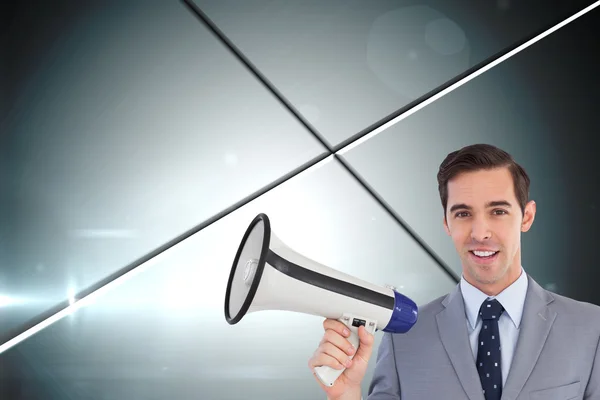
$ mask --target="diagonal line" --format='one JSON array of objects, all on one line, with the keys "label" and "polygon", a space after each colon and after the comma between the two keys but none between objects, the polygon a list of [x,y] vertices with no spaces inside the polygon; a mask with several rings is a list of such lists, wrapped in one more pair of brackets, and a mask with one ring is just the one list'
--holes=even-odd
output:
[{"label": "diagonal line", "polygon": [[364,130],[340,143],[333,148],[334,153],[343,154],[361,144],[444,96],[525,49],[554,32],[577,19],[600,5],[600,0],[596,2],[567,18],[558,22],[553,23],[549,28],[545,28],[533,34],[528,36],[516,43],[492,56],[442,85],[417,99],[372,125]]},{"label": "diagonal line", "polygon": [[396,221],[429,256],[435,261],[449,278],[456,283],[458,283],[460,278],[432,248],[410,227],[408,223],[403,220],[400,216],[371,186],[341,155],[335,153],[335,157],[359,183],[386,211],[391,218]]},{"label": "diagonal line", "polygon": [[[279,91],[258,69],[231,41],[201,9],[190,0],[182,0],[209,28],[248,69],[258,79],[265,84],[289,111],[300,120],[300,121],[316,139],[322,143],[333,155],[334,149],[304,118]],[[354,169],[342,158],[335,155],[334,156],[341,164],[358,182],[387,212],[425,251],[428,254],[434,259],[452,280],[458,283],[458,279],[448,266],[408,225],[367,183],[364,179],[362,179]]]},{"label": "diagonal line", "polygon": [[600,1],[593,5],[586,8],[566,19],[554,24],[550,27],[537,32],[490,57],[449,81],[402,108],[374,125],[363,132],[358,134],[335,146],[331,146],[300,114],[291,104],[258,69],[247,58],[192,0],[184,0],[185,3],[211,30],[247,68],[253,74],[271,90],[274,94],[307,128],[312,135],[324,145],[350,174],[387,212],[390,217],[394,220],[410,235],[453,281],[458,282],[459,278],[453,271],[433,250],[366,181],[349,164],[341,155],[360,144],[430,104],[504,61],[593,9]]},{"label": "diagonal line", "polygon": [[[319,156],[212,217],[190,230],[95,284],[77,294],[75,302],[65,301],[31,320],[20,328],[0,337],[0,354],[50,325],[89,303],[102,294],[134,275],[141,272],[165,255],[164,252],[183,240],[214,223],[258,197],[301,173],[320,166],[332,156],[340,162],[348,171],[398,223],[440,264],[446,273],[456,280],[454,274],[439,258],[409,227],[393,210],[350,166],[341,156],[357,144],[365,141],[406,117],[405,113],[362,135],[333,148],[318,133],[273,86],[265,77],[260,74],[248,60],[231,44],[230,48],[244,63],[305,126],[330,152]],[[600,5],[598,1],[495,60],[410,108],[408,115],[417,111],[503,61],[507,59]],[[214,33],[227,44],[231,42],[217,29]],[[198,7],[185,1],[198,16]],[[210,20],[202,20],[210,26],[214,26]]]},{"label": "diagonal line", "polygon": [[74,297],[75,301],[66,300],[43,312],[19,327],[0,336],[0,354],[34,334],[91,302],[105,292],[112,289],[133,276],[142,272],[162,258],[167,250],[228,215],[252,201],[294,177],[318,168],[330,160],[333,156],[328,153],[323,153],[299,167],[225,209],[191,229],[145,255],[87,288],[77,293]]},{"label": "diagonal line", "polygon": [[233,54],[239,61],[243,63],[250,72],[264,85],[269,89],[272,93],[283,105],[321,144],[331,152],[332,146],[323,136],[319,134],[315,127],[306,120],[305,118],[277,88],[260,71],[215,24],[192,0],[182,0],[192,13],[204,23],[209,29]]}]

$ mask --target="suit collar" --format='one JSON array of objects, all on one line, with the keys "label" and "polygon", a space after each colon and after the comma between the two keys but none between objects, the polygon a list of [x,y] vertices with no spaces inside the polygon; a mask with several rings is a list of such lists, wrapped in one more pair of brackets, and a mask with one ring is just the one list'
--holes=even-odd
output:
[{"label": "suit collar", "polygon": [[457,285],[444,299],[442,303],[445,308],[436,315],[436,319],[439,333],[442,343],[448,355],[461,384],[467,395],[470,400],[484,400],[478,373],[473,358],[468,337],[467,326],[465,322],[465,309],[463,300],[460,289],[460,285]]},{"label": "suit collar", "polygon": [[509,398],[516,398],[521,391],[525,383],[529,377],[540,355],[557,314],[550,306],[554,299],[551,293],[545,290],[528,275],[528,287],[526,299],[523,312],[523,324],[520,330],[514,356],[512,363],[503,392]]},{"label": "suit collar", "polygon": [[[517,398],[538,359],[556,315],[548,305],[553,301],[553,297],[528,275],[526,275],[528,282],[522,318],[524,322],[521,327],[515,353],[503,393],[509,398]],[[484,399],[479,379],[468,338],[467,326],[465,322],[465,307],[460,285],[459,283],[443,300],[441,304],[445,307],[436,316],[440,338],[461,383],[470,400],[480,400]]]}]

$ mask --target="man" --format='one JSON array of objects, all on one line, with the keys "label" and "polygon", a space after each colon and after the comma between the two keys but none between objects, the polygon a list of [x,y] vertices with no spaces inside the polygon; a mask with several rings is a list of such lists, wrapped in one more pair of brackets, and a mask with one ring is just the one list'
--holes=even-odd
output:
[{"label": "man", "polygon": [[[440,166],[438,177],[439,192],[444,212],[443,227],[454,243],[462,264],[461,281],[452,292],[421,307],[416,325],[406,334],[384,334],[377,356],[374,376],[369,388],[368,400],[426,400],[449,399],[489,400],[562,399],[600,399],[600,307],[566,298],[543,289],[523,269],[521,263],[521,232],[528,232],[534,220],[537,205],[528,199],[529,177],[508,153],[493,146],[480,144],[466,147],[449,154]],[[331,388],[319,384],[331,400],[361,400],[361,383],[372,353],[373,337],[361,327],[359,331],[360,345],[352,361],[347,361],[352,352],[342,323],[334,320],[324,320],[325,334],[319,347],[309,362],[309,367],[327,365],[335,368],[347,362],[348,367]]]}]

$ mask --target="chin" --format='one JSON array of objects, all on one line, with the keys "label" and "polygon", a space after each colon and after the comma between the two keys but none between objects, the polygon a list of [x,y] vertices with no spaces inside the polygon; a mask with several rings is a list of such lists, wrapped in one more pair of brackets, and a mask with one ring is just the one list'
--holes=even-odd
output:
[{"label": "chin", "polygon": [[501,279],[505,275],[506,271],[501,268],[497,265],[476,265],[471,264],[469,267],[471,274],[476,281],[482,284],[491,284],[495,283]]},{"label": "chin", "polygon": [[499,277],[492,275],[488,276],[482,275],[476,275],[476,281],[482,284],[493,284],[499,281]]}]

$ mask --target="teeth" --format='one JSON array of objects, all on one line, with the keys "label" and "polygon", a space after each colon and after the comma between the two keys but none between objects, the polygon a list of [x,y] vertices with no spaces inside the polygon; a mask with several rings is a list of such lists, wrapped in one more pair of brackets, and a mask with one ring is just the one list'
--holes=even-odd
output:
[{"label": "teeth", "polygon": [[480,251],[473,251],[474,254],[480,257],[485,257],[490,256],[495,254],[497,252]]}]

